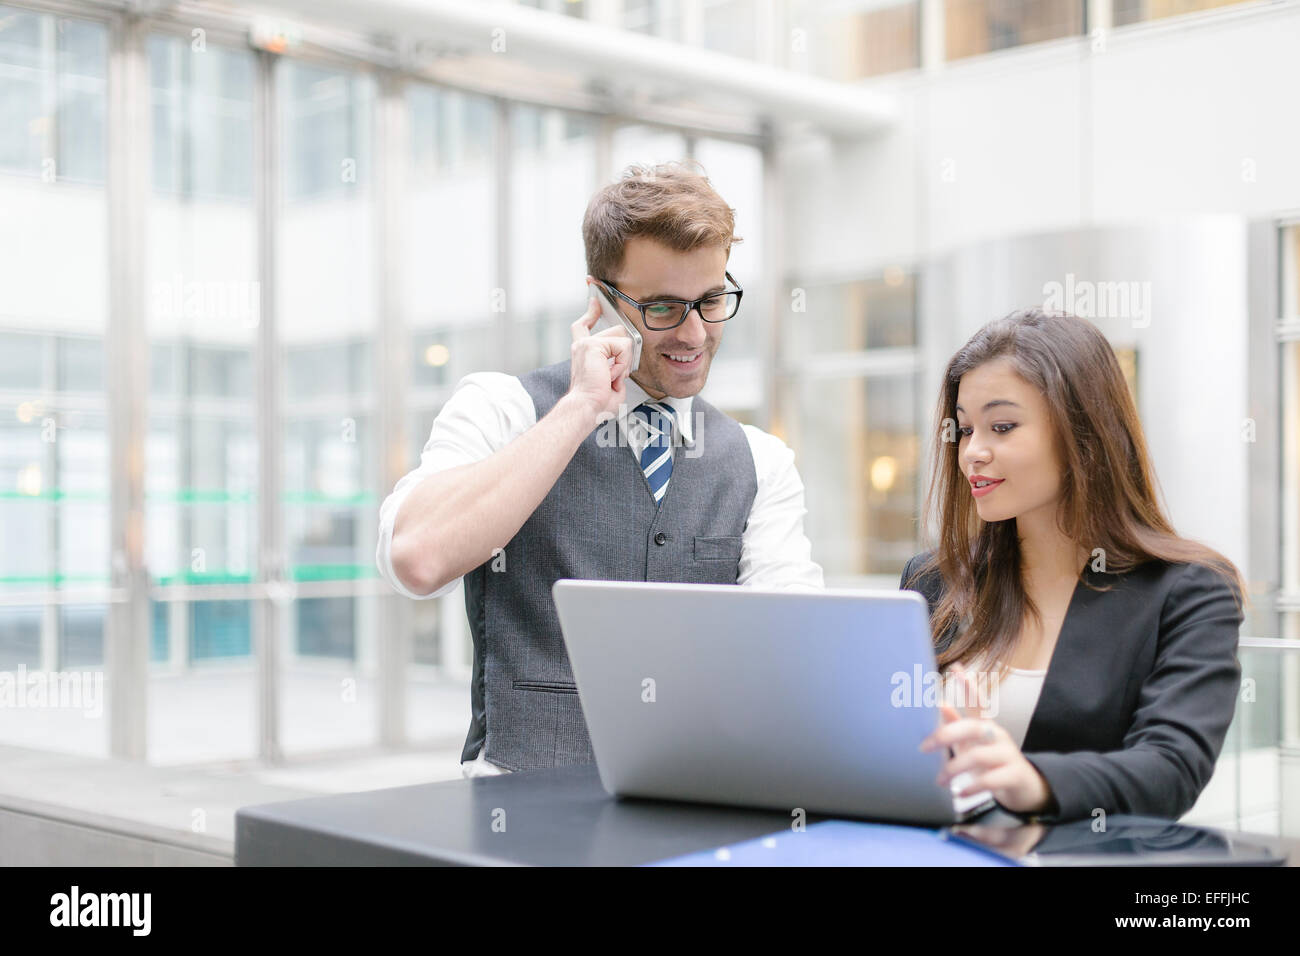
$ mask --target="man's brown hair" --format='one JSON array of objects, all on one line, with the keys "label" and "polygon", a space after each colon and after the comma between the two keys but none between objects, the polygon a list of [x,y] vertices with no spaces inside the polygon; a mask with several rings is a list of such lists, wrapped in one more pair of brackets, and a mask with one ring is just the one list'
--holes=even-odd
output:
[{"label": "man's brown hair", "polygon": [[731,245],[743,240],[734,234],[734,211],[713,188],[699,163],[690,159],[651,166],[634,164],[624,170],[620,179],[601,188],[591,199],[583,219],[583,233],[588,271],[594,278],[615,282],[623,263],[626,241],[635,237],[651,238],[679,252],[689,252],[704,246],[722,245],[729,256]]}]

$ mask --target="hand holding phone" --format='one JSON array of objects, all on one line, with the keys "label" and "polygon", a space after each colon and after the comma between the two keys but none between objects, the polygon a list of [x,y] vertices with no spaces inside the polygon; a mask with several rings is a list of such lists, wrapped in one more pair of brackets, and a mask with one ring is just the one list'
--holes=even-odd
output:
[{"label": "hand holding phone", "polygon": [[623,328],[592,333],[601,315],[601,304],[594,294],[589,298],[587,311],[571,325],[572,342],[569,395],[581,396],[596,412],[598,422],[617,413],[618,408],[626,399],[625,382],[629,374],[634,342]]},{"label": "hand holding phone", "polygon": [[629,365],[629,374],[638,370],[643,341],[640,331],[617,309],[603,290],[598,286],[592,284],[590,288],[601,308],[601,313],[592,329],[593,335],[609,329],[622,329],[632,339],[632,350]]}]

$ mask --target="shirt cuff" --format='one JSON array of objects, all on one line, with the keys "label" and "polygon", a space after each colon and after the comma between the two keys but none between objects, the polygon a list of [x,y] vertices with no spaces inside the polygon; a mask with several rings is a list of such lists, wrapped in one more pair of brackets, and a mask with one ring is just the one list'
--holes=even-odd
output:
[{"label": "shirt cuff", "polygon": [[380,525],[376,553],[376,564],[381,575],[400,595],[415,600],[430,600],[447,594],[454,590],[460,582],[461,578],[455,578],[442,588],[423,595],[412,592],[404,586],[392,567],[391,551],[393,528],[392,524],[385,522]]}]

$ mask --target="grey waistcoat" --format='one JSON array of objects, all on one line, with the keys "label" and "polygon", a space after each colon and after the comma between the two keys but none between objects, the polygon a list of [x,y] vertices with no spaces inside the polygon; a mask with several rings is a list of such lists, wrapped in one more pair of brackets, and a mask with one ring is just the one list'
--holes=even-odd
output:
[{"label": "grey waistcoat", "polygon": [[[551,594],[552,585],[560,578],[736,584],[744,530],[757,489],[754,462],[741,425],[697,397],[693,402],[694,448],[675,446],[671,481],[658,508],[635,456],[621,439],[611,444],[611,436],[622,436],[615,421],[592,431],[531,517],[500,553],[465,576],[465,598],[474,649],[471,695],[472,720],[461,760],[474,759],[485,746],[486,760],[515,771],[593,762],[594,758]],[[568,361],[528,373],[520,378],[541,420],[567,391],[571,379]]]}]

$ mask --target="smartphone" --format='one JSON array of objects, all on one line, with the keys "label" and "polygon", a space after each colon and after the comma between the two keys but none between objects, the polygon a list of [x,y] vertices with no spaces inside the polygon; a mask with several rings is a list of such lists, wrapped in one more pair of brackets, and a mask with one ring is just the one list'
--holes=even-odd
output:
[{"label": "smartphone", "polygon": [[597,319],[592,329],[593,335],[607,328],[622,327],[632,339],[632,346],[629,365],[629,374],[638,371],[643,342],[641,334],[634,324],[629,320],[616,308],[602,289],[591,283],[587,288],[596,296],[601,308],[601,314]]}]

